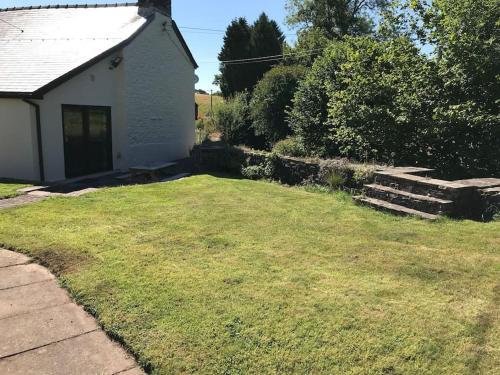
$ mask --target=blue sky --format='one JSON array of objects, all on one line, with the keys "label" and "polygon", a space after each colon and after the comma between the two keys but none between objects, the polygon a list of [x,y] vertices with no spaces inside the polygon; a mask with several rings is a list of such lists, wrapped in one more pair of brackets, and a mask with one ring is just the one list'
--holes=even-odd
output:
[{"label": "blue sky", "polygon": [[[263,10],[281,25],[283,31],[287,36],[287,42],[295,41],[293,34],[295,30],[288,29],[284,24],[286,15],[285,6],[286,0],[215,0],[211,1],[203,0],[172,0],[173,8],[173,17],[179,27],[203,28],[207,29],[224,30],[233,18],[244,16],[252,23]],[[222,46],[223,32],[205,32],[185,29],[181,30],[189,46],[200,66],[196,73],[200,78],[197,88],[208,90],[212,89],[217,90],[212,84],[215,75],[218,71],[217,55]],[[106,3],[127,2],[116,0],[34,0],[0,0],[0,8],[18,6],[63,4]]]}]

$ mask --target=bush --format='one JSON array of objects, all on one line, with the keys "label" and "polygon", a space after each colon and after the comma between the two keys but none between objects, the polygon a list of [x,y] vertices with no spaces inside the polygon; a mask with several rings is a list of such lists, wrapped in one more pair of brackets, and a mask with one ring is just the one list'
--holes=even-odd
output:
[{"label": "bush", "polygon": [[263,138],[255,136],[253,129],[251,125],[249,102],[249,93],[237,93],[233,98],[228,100],[216,107],[213,120],[213,128],[220,132],[223,140],[229,144],[234,145],[246,145],[261,149],[263,145]]},{"label": "bush", "polygon": [[244,177],[252,180],[256,180],[266,178],[266,171],[265,166],[261,165],[250,165],[252,166],[243,167],[241,171],[241,173]]},{"label": "bush", "polygon": [[306,69],[301,66],[278,66],[266,73],[256,86],[253,95],[251,103],[251,116],[255,133],[264,137],[267,145],[269,146],[291,134],[291,129],[287,123],[286,118],[286,110],[291,104],[295,92],[299,82],[305,75]]},{"label": "bush", "polygon": [[364,184],[370,183],[373,181],[375,172],[378,169],[374,166],[363,164],[354,164],[346,159],[333,159],[329,160],[322,160],[320,163],[320,170],[318,174],[318,179],[317,183],[321,185],[325,185],[334,190],[345,187],[356,188],[362,188]]},{"label": "bush", "polygon": [[338,151],[335,145],[328,136],[328,129],[326,125],[328,117],[328,99],[327,88],[328,84],[335,76],[336,72],[344,59],[341,42],[332,42],[324,55],[316,60],[312,68],[306,76],[301,82],[292,101],[292,107],[289,113],[288,121],[296,137],[298,138],[307,154],[322,157],[333,156],[338,155]]},{"label": "bush", "polygon": [[428,166],[438,169],[442,177],[490,176],[500,173],[500,119],[498,108],[500,66],[498,59],[497,2],[493,0],[465,1],[441,0],[413,11],[423,13],[421,21],[416,23],[425,30],[418,35],[429,34],[424,42],[433,45],[439,53],[434,56],[423,55],[420,50],[409,38],[402,36],[381,40],[364,37],[347,37],[342,41],[332,42],[321,57],[317,59],[307,76],[301,83],[293,100],[293,107],[290,113],[290,123],[307,153],[323,157],[345,156],[365,161],[374,159],[386,163]]},{"label": "bush", "polygon": [[276,143],[273,148],[273,152],[279,155],[293,157],[302,157],[306,156],[305,150],[300,142],[297,138],[287,138]]},{"label": "bush", "polygon": [[[298,91],[294,104],[291,120],[301,138],[307,151],[325,156],[343,156],[365,161],[373,159],[385,162],[405,164],[425,163],[427,155],[423,150],[422,136],[426,133],[432,108],[428,105],[432,98],[432,66],[410,41],[404,38],[381,42],[368,38],[346,38],[345,42],[332,44],[323,56],[317,60],[312,72]],[[322,106],[319,110],[313,107]]]}]

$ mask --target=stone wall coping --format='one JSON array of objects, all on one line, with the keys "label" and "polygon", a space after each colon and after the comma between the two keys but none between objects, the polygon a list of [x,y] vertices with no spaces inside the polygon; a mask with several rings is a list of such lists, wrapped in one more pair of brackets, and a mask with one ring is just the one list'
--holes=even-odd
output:
[{"label": "stone wall coping", "polygon": [[473,186],[457,182],[437,179],[428,177],[424,177],[410,174],[390,171],[382,171],[380,172],[376,172],[377,175],[381,175],[392,176],[402,180],[413,182],[421,183],[429,186],[433,186],[442,189],[470,189],[475,187]]}]

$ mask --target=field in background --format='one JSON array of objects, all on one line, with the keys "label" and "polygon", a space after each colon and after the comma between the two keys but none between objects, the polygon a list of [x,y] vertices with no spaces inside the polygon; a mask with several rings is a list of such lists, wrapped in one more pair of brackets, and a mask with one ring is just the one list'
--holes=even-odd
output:
[{"label": "field in background", "polygon": [[[199,117],[201,118],[207,118],[210,110],[210,95],[198,94],[196,92],[195,96],[195,100],[196,102],[199,106]],[[213,95],[213,103],[214,109],[219,104],[223,102],[223,97]]]}]

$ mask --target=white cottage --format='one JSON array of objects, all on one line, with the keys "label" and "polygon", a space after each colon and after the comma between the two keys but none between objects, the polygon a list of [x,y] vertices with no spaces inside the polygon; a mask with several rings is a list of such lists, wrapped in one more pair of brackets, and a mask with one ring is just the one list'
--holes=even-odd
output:
[{"label": "white cottage", "polygon": [[114,170],[124,170],[137,165],[147,165],[166,162],[187,157],[194,143],[194,91],[196,63],[171,15],[171,0],[143,0],[136,3],[100,5],[56,6],[0,9],[0,178],[54,182]]}]

